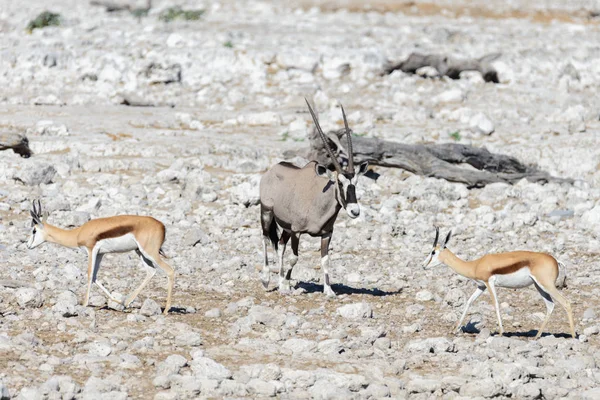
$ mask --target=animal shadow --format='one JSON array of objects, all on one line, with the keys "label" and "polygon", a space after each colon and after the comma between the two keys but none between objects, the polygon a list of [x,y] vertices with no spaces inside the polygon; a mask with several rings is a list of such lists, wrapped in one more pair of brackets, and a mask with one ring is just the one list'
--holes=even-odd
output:
[{"label": "animal shadow", "polygon": [[[535,328],[526,332],[505,332],[503,336],[510,337],[526,337],[524,338],[534,337],[539,332]],[[571,339],[571,335],[567,333],[557,333],[543,332],[541,337],[549,336],[553,336],[559,338]],[[500,336],[497,332],[491,336]],[[578,335],[575,336],[578,337]]]},{"label": "animal shadow", "polygon": [[[342,284],[334,284],[330,286],[337,295],[344,294],[350,295],[361,294],[371,295],[377,297],[395,295],[400,293],[401,289],[394,291],[385,291],[375,288],[370,289],[368,288],[356,288],[352,287]],[[314,293],[323,292],[323,285],[309,282],[299,282],[295,287],[296,289],[300,288],[305,290],[307,294],[308,293]]]}]

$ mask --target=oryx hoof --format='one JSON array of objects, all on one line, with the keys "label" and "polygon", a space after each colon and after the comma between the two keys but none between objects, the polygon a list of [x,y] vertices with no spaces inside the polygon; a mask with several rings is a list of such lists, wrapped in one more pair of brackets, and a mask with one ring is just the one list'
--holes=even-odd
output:
[{"label": "oryx hoof", "polygon": [[278,290],[281,295],[290,295],[292,294],[292,290],[290,286],[288,285],[281,285]]}]

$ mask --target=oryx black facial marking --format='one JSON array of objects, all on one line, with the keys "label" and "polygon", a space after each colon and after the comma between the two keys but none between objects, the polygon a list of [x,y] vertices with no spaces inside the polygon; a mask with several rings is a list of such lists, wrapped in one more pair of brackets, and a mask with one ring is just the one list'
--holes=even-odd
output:
[{"label": "oryx black facial marking", "polygon": [[[322,131],[315,112],[307,101],[308,108],[313,120],[317,132],[321,139],[334,170],[330,171],[313,160],[302,168],[291,168],[288,163],[281,163],[273,167],[263,175],[260,186],[261,222],[263,232],[264,262],[261,279],[266,289],[270,279],[270,273],[268,265],[267,249],[269,240],[277,251],[279,262],[279,289],[283,292],[289,291],[291,271],[297,261],[299,237],[303,233],[321,237],[321,265],[324,275],[324,292],[331,297],[335,295],[329,283],[328,268],[329,263],[328,250],[335,221],[340,210],[344,208],[350,218],[357,218],[360,214],[360,208],[357,197],[356,188],[359,176],[367,172],[368,162],[362,163],[356,172],[354,164],[351,132],[343,107],[341,107],[347,141],[348,164],[343,169],[337,156],[330,147],[329,140]],[[283,266],[283,258],[287,242],[291,237],[293,254],[290,260],[290,269],[285,273]],[[283,230],[280,237],[277,227]]]}]

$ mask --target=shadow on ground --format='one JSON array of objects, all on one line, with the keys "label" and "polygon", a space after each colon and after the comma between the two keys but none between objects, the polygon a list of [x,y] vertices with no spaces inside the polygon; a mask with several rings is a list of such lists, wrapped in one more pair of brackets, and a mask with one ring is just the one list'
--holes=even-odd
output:
[{"label": "shadow on ground", "polygon": [[[401,289],[394,291],[385,291],[375,288],[370,289],[368,288],[356,288],[352,287],[342,284],[333,284],[332,287],[333,291],[338,295],[343,294],[353,295],[358,294],[363,294],[375,296],[385,296],[396,295],[401,293]],[[300,288],[305,290],[307,294],[308,293],[312,293],[323,292],[323,285],[313,283],[305,282],[300,282],[296,285],[296,289]]]}]

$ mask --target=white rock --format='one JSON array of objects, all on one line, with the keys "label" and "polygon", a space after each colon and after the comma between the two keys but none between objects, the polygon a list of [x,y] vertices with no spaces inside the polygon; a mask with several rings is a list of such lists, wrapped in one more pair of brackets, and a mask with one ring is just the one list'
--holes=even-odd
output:
[{"label": "white rock", "polygon": [[53,136],[67,136],[70,134],[69,130],[66,125],[62,124],[58,124],[53,121],[49,120],[41,120],[36,123],[35,132],[40,135]]},{"label": "white rock", "polygon": [[32,288],[24,287],[26,288],[20,288],[16,290],[14,295],[16,300],[20,307],[25,308],[38,308],[42,306],[44,301],[42,293],[38,289]]},{"label": "white rock", "polygon": [[219,308],[214,308],[207,311],[206,310],[205,317],[210,318],[220,318],[221,316],[221,312]]},{"label": "white rock", "polygon": [[171,33],[168,37],[166,41],[167,46],[172,48],[173,47],[180,47],[185,43],[184,39],[180,34],[176,33]]},{"label": "white rock", "polygon": [[88,351],[89,353],[95,355],[102,357],[106,357],[111,354],[112,350],[111,346],[107,343],[103,342],[96,342],[98,341],[90,343],[87,345]]},{"label": "white rock", "polygon": [[156,376],[162,376],[160,375],[166,376],[175,374],[179,374],[180,369],[187,365],[187,359],[181,355],[175,354],[169,356],[162,362],[157,365],[157,369]]},{"label": "white rock", "polygon": [[232,374],[226,367],[209,358],[205,357],[198,357],[200,358],[195,358],[189,363],[192,370],[194,374],[198,377],[213,379],[220,381],[231,378]]},{"label": "white rock", "polygon": [[175,341],[176,345],[181,346],[200,346],[202,343],[202,338],[200,334],[196,332],[185,332],[175,337]]},{"label": "white rock", "polygon": [[494,132],[495,128],[492,122],[485,114],[481,113],[477,113],[470,119],[469,124],[471,129],[481,134],[488,135]]},{"label": "white rock", "polygon": [[147,298],[143,303],[140,312],[141,315],[148,316],[160,315],[162,312],[161,307],[153,300],[149,298]]},{"label": "white rock", "polygon": [[53,311],[58,313],[64,317],[71,317],[77,315],[76,307],[78,303],[78,299],[76,294],[68,290],[63,292],[58,296],[56,304],[52,308]]},{"label": "white rock", "polygon": [[464,93],[459,89],[451,89],[441,93],[433,98],[434,103],[439,103],[443,104],[448,103],[455,103],[462,102],[464,98]]},{"label": "white rock", "polygon": [[281,124],[281,119],[279,114],[270,110],[265,112],[248,114],[240,116],[238,120],[241,124],[245,124],[249,126],[277,126]]},{"label": "white rock", "polygon": [[56,174],[56,169],[48,163],[41,161],[37,161],[32,163],[23,164],[20,169],[16,170],[13,175],[12,179],[19,181],[29,186],[37,186],[41,184],[48,184],[52,182]]},{"label": "white rock", "polygon": [[249,393],[257,396],[261,396],[274,397],[276,394],[276,388],[273,383],[264,381],[260,379],[251,379],[247,384],[247,389]]},{"label": "white rock", "polygon": [[345,318],[349,319],[353,319],[372,318],[373,314],[373,310],[369,304],[364,302],[359,303],[348,304],[338,308],[337,310],[338,314]]},{"label": "white rock", "polygon": [[416,300],[419,301],[425,302],[430,301],[432,301],[434,297],[432,293],[430,291],[426,290],[420,290],[416,295]]}]

